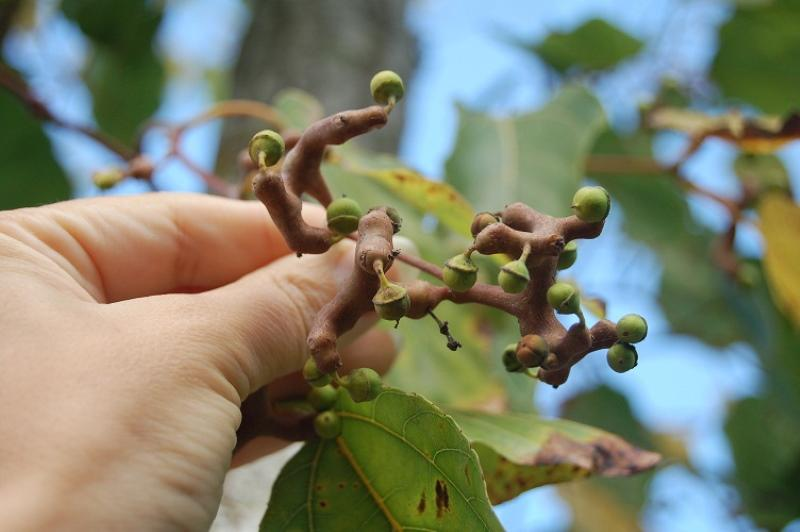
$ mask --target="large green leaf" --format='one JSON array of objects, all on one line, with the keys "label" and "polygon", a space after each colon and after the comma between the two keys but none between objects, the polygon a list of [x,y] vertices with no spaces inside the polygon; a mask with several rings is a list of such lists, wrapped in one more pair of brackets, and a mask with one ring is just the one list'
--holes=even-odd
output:
[{"label": "large green leaf", "polygon": [[53,156],[50,142],[42,129],[41,124],[7,91],[0,89],[0,115],[4,124],[0,129],[0,209],[9,209],[43,204],[68,199],[71,193],[69,182]]},{"label": "large green leaf", "polygon": [[459,131],[455,147],[446,165],[447,181],[463,194],[477,209],[495,211],[514,201],[522,201],[541,211],[556,215],[568,215],[571,199],[582,178],[583,162],[597,135],[605,125],[604,113],[596,98],[581,86],[568,86],[560,91],[547,105],[538,111],[509,118],[497,118],[461,109]]},{"label": "large green leaf", "polygon": [[550,34],[539,44],[532,48],[541,59],[560,72],[564,72],[574,67],[584,70],[605,70],[613,67],[620,62],[637,54],[643,48],[643,43],[639,40],[620,30],[602,19],[590,19],[568,33],[555,32]]},{"label": "large green leaf", "polygon": [[796,66],[800,51],[800,4],[797,0],[777,0],[756,6],[748,5],[739,5],[732,18],[722,26],[719,35],[719,48],[711,69],[711,76],[726,96],[754,105],[769,113],[783,113],[798,106],[797,89],[800,85],[800,70]]},{"label": "large green leaf", "polygon": [[161,10],[158,3],[145,0],[121,0],[110,2],[103,0],[64,0],[62,8],[66,16],[74,20],[94,44],[94,52],[83,75],[93,98],[94,116],[103,131],[128,143],[133,141],[142,123],[154,113],[158,106],[165,77],[164,68],[155,53],[153,40],[161,20]]},{"label": "large green leaf", "polygon": [[563,482],[593,475],[608,476],[629,476],[654,467],[661,458],[658,454],[636,448],[617,436],[596,428],[566,420],[547,420],[533,414],[509,413],[497,415],[463,411],[449,411],[466,435],[479,455],[490,498],[495,504],[509,500],[522,492],[541,485]]},{"label": "large green leaf", "polygon": [[[663,309],[675,332],[693,335],[710,344],[721,346],[745,338],[746,330],[737,313],[738,304],[731,284],[714,265],[711,256],[713,234],[698,224],[691,214],[684,193],[670,175],[616,174],[593,169],[591,163],[588,168],[589,174],[608,189],[615,203],[621,207],[625,217],[624,227],[627,234],[651,247],[658,255],[663,269],[660,299]],[[636,157],[650,156],[650,139],[643,135],[621,138],[608,131],[597,143],[594,153],[623,155]]]},{"label": "large green leaf", "polygon": [[388,388],[372,402],[356,404],[342,390],[335,409],[342,421],[342,434],[334,440],[311,441],[286,465],[275,483],[267,511],[261,524],[261,530],[370,530],[502,530],[488,500],[477,456],[453,420],[421,397]]},{"label": "large green leaf", "polygon": [[780,193],[768,194],[760,203],[758,211],[761,219],[761,227],[765,242],[764,264],[773,297],[779,307],[794,323],[800,329],[800,207],[789,198]]}]

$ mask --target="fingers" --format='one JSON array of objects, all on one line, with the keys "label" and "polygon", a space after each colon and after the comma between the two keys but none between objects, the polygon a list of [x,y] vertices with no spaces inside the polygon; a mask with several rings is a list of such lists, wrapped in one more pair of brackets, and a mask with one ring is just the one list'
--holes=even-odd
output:
[{"label": "fingers", "polygon": [[[205,195],[160,193],[131,197],[111,197],[70,201],[34,209],[25,209],[8,212],[1,221],[3,231],[40,251],[55,262],[98,301],[111,302],[178,291],[200,291],[224,285],[290,252],[261,203],[218,198]],[[319,207],[307,206],[303,211],[312,225],[324,224],[324,213]]]}]

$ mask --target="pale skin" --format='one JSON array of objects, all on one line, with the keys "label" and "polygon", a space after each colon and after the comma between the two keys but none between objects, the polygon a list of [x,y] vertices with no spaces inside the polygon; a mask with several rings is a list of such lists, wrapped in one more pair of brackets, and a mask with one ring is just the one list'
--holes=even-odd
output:
[{"label": "pale skin", "polygon": [[[231,465],[243,400],[269,383],[271,394],[298,395],[305,391],[295,373],[307,358],[306,335],[316,312],[333,296],[352,268],[353,244],[343,240],[324,255],[295,258],[260,204],[185,194],[152,194],[138,197],[79,200],[37,208],[0,212],[0,521],[0,530],[207,530],[218,508],[224,475]],[[365,332],[369,319],[353,333],[343,359],[351,367],[368,365],[384,371],[395,353],[390,337],[376,329]],[[237,464],[274,450],[280,443],[261,437],[248,443],[232,460]],[[323,225],[322,209],[305,208],[309,223]]]}]

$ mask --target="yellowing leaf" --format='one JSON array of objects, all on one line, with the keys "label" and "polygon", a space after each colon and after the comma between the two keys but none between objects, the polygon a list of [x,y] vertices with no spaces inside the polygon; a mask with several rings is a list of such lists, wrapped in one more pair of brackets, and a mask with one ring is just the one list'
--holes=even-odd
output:
[{"label": "yellowing leaf", "polygon": [[771,292],[777,306],[794,322],[795,326],[800,327],[800,207],[789,198],[780,194],[770,194],[761,200],[758,209],[761,221],[761,227],[766,247],[764,258],[764,263]]},{"label": "yellowing leaf", "polygon": [[613,477],[632,475],[653,468],[661,460],[658,454],[637,448],[619,437],[602,430],[568,420],[559,419],[551,420],[525,413],[508,413],[496,415],[455,410],[450,412],[479,455],[490,499],[495,504],[514,498],[524,491],[543,485],[563,482],[594,475]]}]

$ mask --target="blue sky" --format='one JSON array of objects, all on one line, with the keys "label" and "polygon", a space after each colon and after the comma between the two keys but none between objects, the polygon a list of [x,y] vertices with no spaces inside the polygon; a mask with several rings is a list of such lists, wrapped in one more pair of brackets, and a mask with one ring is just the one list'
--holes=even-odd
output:
[{"label": "blue sky", "polygon": [[[599,0],[573,0],[569,2],[418,0],[410,3],[406,22],[421,43],[420,65],[408,82],[407,123],[399,152],[405,162],[431,176],[440,179],[457,130],[456,103],[502,116],[532,110],[546,102],[558,86],[537,58],[510,44],[515,40],[535,43],[554,30],[568,30],[591,16],[601,16],[649,44],[644,54],[597,81],[596,91],[613,125],[623,130],[635,127],[637,103],[651,95],[663,73],[680,80],[695,80],[714,56],[716,29],[730,14],[730,4],[720,1],[655,0],[650,2]],[[659,472],[651,488],[651,502],[642,521],[648,530],[716,530],[749,528],[748,523],[732,515],[736,495],[719,480],[732,470],[731,454],[721,430],[726,404],[759,389],[759,376],[754,355],[747,346],[735,345],[723,350],[712,349],[691,338],[672,335],[656,301],[660,273],[658,261],[648,249],[627,239],[620,229],[624,213],[613,209],[603,238],[584,243],[573,273],[585,291],[608,297],[610,319],[631,311],[649,317],[651,334],[640,349],[641,361],[636,371],[620,375],[609,371],[602,356],[590,357],[575,370],[569,383],[556,391],[541,386],[535,404],[546,415],[556,415],[563,401],[602,382],[627,394],[638,417],[652,430],[677,432],[685,438],[693,465],[705,474],[704,481],[675,466]],[[234,59],[248,13],[239,0],[186,0],[170,3],[156,46],[175,68],[158,115],[167,120],[180,120],[204,110],[212,99],[207,72],[227,66]],[[78,30],[69,21],[48,16],[46,7],[38,15],[47,21],[38,32],[13,34],[4,51],[7,58],[29,75],[36,90],[61,115],[77,121],[91,120],[91,98],[78,77],[89,48]],[[553,488],[541,488],[497,508],[509,531],[566,529],[570,513]],[[71,173],[79,195],[97,194],[89,179],[92,171],[113,161],[83,138],[60,131],[51,131],[60,158]],[[708,142],[687,167],[688,177],[723,193],[731,191],[736,181],[727,169],[736,152],[722,142]],[[219,125],[209,125],[195,130],[185,142],[192,159],[210,167],[215,159]],[[175,165],[159,173],[159,184],[167,189],[201,191],[203,186],[197,177]],[[704,223],[719,229],[722,219],[716,205],[693,198],[692,209]],[[678,154],[685,139],[665,133],[656,143],[658,157],[668,160]],[[781,153],[799,190],[800,149],[792,147]],[[745,230],[737,243],[744,253],[756,255],[761,251],[757,233]],[[156,139],[148,139],[147,150],[155,154],[165,147]],[[131,183],[121,186],[120,193],[139,192],[141,184]],[[705,371],[682,372],[688,364]]]}]

